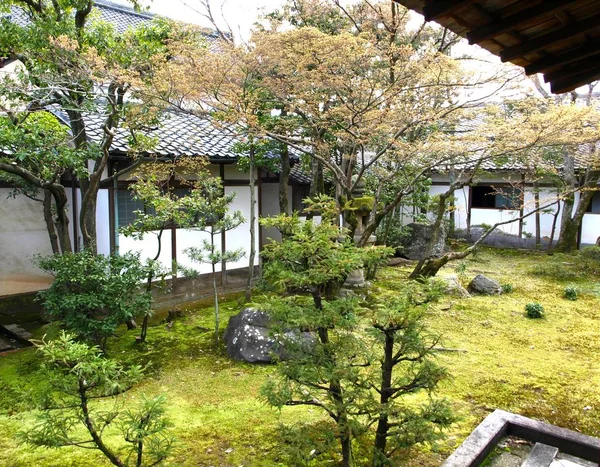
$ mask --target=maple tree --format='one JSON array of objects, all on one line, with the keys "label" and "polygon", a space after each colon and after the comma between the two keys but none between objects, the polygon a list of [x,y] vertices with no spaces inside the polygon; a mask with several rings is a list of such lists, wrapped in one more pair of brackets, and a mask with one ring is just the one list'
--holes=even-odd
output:
[{"label": "maple tree", "polygon": [[[170,31],[169,22],[159,21],[119,34],[112,25],[98,19],[93,9],[94,1],[41,2],[26,0],[1,0],[0,7],[3,11],[18,8],[27,19],[23,23],[5,18],[0,23],[0,42],[4,54],[20,59],[24,66],[14,74],[6,76],[0,84],[0,91],[6,98],[2,102],[3,111],[9,115],[13,126],[4,126],[3,130],[17,132],[26,130],[30,138],[38,136],[42,139],[45,132],[14,123],[28,121],[33,125],[42,119],[29,119],[29,114],[51,111],[71,129],[68,145],[64,140],[61,147],[72,146],[78,160],[62,160],[61,171],[73,170],[78,177],[82,195],[79,222],[84,247],[96,251],[96,200],[101,180],[105,175],[110,151],[117,128],[126,128],[130,135],[132,155],[152,145],[152,141],[140,134],[148,124],[156,121],[154,104],[139,99],[135,92],[142,84],[148,71],[147,63],[152,60],[160,61],[164,59],[164,42]],[[38,187],[52,192],[61,218],[64,212],[64,204],[58,188],[61,173],[57,171],[51,182],[42,176],[47,170],[45,159],[41,165],[23,164],[14,158],[0,169]],[[90,137],[90,116],[101,116],[100,139],[92,141]],[[43,141],[36,141],[37,146],[43,147]]]}]

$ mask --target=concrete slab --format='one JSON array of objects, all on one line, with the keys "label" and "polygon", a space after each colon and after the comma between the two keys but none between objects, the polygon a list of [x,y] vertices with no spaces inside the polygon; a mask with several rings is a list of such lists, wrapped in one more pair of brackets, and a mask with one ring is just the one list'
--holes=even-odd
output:
[{"label": "concrete slab", "polygon": [[559,453],[554,462],[550,467],[598,467],[598,463],[586,460],[573,456],[560,452]]},{"label": "concrete slab", "polygon": [[48,275],[9,275],[5,276],[0,276],[0,297],[20,294],[39,291],[40,290],[47,289],[53,283],[53,277]]},{"label": "concrete slab", "polygon": [[536,443],[531,451],[529,455],[521,467],[549,467],[553,462],[555,458],[558,453],[558,448],[541,443]]}]

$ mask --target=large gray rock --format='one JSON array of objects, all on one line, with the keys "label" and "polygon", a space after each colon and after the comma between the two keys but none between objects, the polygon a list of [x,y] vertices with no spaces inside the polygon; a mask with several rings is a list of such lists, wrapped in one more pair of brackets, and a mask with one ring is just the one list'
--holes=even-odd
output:
[{"label": "large gray rock", "polygon": [[411,223],[406,226],[410,233],[403,239],[401,247],[403,248],[402,255],[411,260],[420,260],[428,256],[437,258],[443,255],[445,249],[446,237],[446,232],[443,223],[440,227],[439,237],[430,254],[428,255],[427,246],[433,236],[433,227],[431,224],[417,223]]},{"label": "large gray rock", "polygon": [[470,283],[468,287],[468,290],[473,293],[487,295],[493,295],[502,293],[502,288],[498,282],[485,276],[479,273]]},{"label": "large gray rock", "polygon": [[230,318],[224,337],[228,354],[231,358],[252,363],[271,363],[275,354],[280,360],[288,357],[284,343],[290,341],[306,343],[310,347],[316,338],[311,333],[305,332],[287,331],[279,341],[272,336],[270,331],[271,319],[267,313],[253,308],[245,308],[238,314]]}]

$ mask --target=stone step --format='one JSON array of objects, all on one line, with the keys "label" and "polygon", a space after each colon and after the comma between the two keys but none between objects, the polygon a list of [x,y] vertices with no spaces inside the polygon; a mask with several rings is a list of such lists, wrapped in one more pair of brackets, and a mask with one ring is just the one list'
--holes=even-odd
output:
[{"label": "stone step", "polygon": [[20,326],[16,324],[8,324],[3,326],[6,330],[24,340],[28,340],[32,338],[32,334],[27,331]]},{"label": "stone step", "polygon": [[525,461],[520,467],[549,467],[553,462],[555,458],[558,453],[558,448],[541,443],[536,443]]}]

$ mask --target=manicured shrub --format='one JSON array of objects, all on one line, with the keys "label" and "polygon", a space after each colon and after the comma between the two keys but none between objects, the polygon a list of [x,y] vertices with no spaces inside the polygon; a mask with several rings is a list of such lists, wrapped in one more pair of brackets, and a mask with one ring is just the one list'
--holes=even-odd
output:
[{"label": "manicured shrub", "polygon": [[579,290],[574,286],[567,286],[564,291],[564,298],[571,301],[576,301],[578,297]]},{"label": "manicured shrub", "polygon": [[60,320],[65,328],[80,339],[99,346],[105,351],[106,339],[114,333],[119,325],[132,319],[138,315],[144,315],[151,312],[151,294],[140,290],[141,281],[148,277],[151,264],[142,264],[138,255],[129,253],[122,255],[96,255],[87,250],[82,252],[40,258],[38,262],[41,269],[52,274],[55,278],[51,288],[38,293],[48,316],[53,320]]},{"label": "manicured shrub", "polygon": [[536,302],[531,302],[527,304],[526,303],[525,309],[527,317],[534,319],[544,318],[544,309],[542,305]]}]

